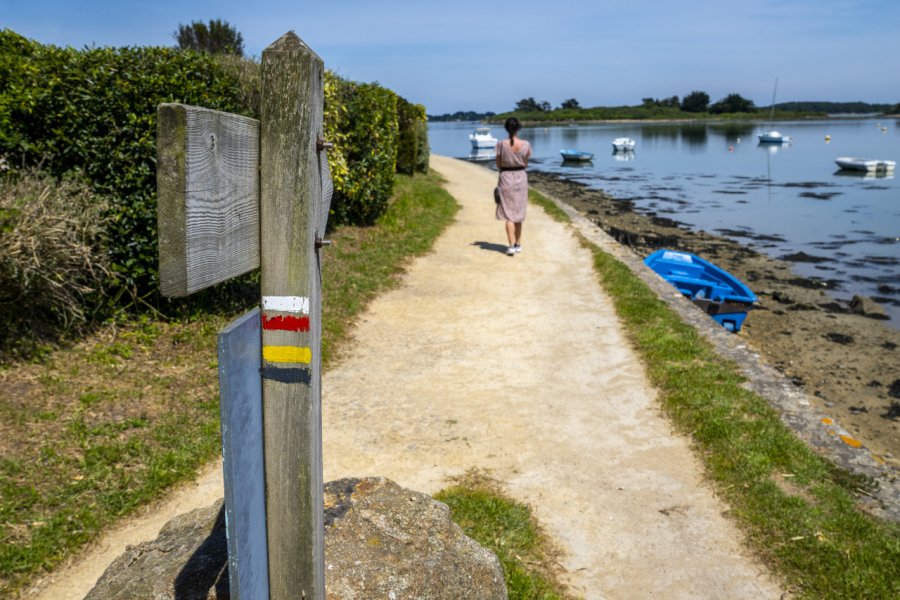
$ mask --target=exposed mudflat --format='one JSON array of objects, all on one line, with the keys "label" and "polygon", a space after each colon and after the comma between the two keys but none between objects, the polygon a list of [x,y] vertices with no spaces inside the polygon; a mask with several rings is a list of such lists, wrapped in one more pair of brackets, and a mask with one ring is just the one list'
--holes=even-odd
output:
[{"label": "exposed mudflat", "polygon": [[[675,220],[653,214],[638,214],[628,200],[617,200],[600,191],[545,173],[529,172],[529,180],[534,187],[568,203],[619,241],[644,255],[663,247],[693,252],[723,267],[746,282],[760,298],[757,309],[751,312],[740,333],[766,360],[813,396],[817,408],[836,419],[874,453],[896,467],[900,467],[900,334],[883,321],[852,313],[848,304],[827,296],[828,281],[801,277],[792,271],[791,261],[813,261],[828,258],[801,254],[773,259],[737,242],[703,232],[694,232]],[[730,232],[729,236],[741,233],[750,242],[764,242],[748,232]]]}]

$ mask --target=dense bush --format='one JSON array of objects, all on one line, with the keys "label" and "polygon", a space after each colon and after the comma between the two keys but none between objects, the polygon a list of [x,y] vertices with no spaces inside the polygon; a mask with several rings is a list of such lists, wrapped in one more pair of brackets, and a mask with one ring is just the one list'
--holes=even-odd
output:
[{"label": "dense bush", "polygon": [[399,134],[397,110],[398,98],[395,93],[374,83],[358,83],[341,80],[332,99],[340,105],[341,118],[335,125],[335,154],[342,154],[348,169],[341,179],[334,173],[335,193],[332,202],[332,223],[372,224],[384,211],[392,191],[398,151]]},{"label": "dense bush", "polygon": [[430,148],[428,136],[428,127],[427,120],[421,120],[416,122],[416,127],[418,131],[417,139],[419,140],[416,164],[416,171],[427,174],[429,170],[430,152]]},{"label": "dense bush", "polygon": [[427,172],[427,160],[423,171],[421,163],[423,146],[427,157],[428,150],[427,127],[427,119],[424,106],[411,103],[402,98],[398,98],[398,111],[399,143],[396,172],[412,175],[417,171],[422,172]]},{"label": "dense bush", "polygon": [[7,177],[0,180],[0,343],[12,338],[38,337],[61,327],[69,327],[85,322],[85,297],[99,290],[108,276],[106,255],[101,246],[104,224],[105,203],[94,196],[85,184],[69,179],[57,182],[54,178],[25,170],[17,178]]},{"label": "dense bush", "polygon": [[227,72],[210,55],[165,48],[90,48],[81,51],[42,45],[25,39],[9,30],[0,31],[0,152],[13,168],[36,165],[56,176],[79,170],[95,191],[110,201],[107,213],[110,263],[119,285],[140,294],[156,291],[157,284],[157,260],[155,169],[156,143],[156,106],[162,102],[178,102],[233,112],[247,113],[238,100],[240,93],[238,78]]},{"label": "dense bush", "polygon": [[[38,44],[8,30],[0,30],[0,156],[13,171],[37,165],[57,178],[77,171],[100,197],[109,198],[106,214],[109,262],[114,284],[131,299],[157,292],[156,175],[156,105],[165,102],[177,102],[258,117],[260,96],[259,63],[245,58],[163,48],[91,48],[80,50]],[[403,155],[421,171],[427,170],[428,152],[424,108],[400,100],[395,93],[379,85],[348,82],[326,71],[324,137],[335,144],[328,156],[335,187],[332,223],[368,224],[382,213],[390,197],[400,144],[400,106],[405,107],[404,136],[416,144]]]}]

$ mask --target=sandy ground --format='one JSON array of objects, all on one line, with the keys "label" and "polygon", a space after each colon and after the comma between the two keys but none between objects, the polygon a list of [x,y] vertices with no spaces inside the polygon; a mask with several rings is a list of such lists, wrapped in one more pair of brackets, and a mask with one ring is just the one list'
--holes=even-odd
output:
[{"label": "sandy ground", "polygon": [[[349,476],[384,475],[407,487],[432,493],[447,485],[447,479],[475,468],[486,470],[512,496],[532,506],[536,516],[560,548],[563,577],[573,594],[589,598],[779,598],[782,591],[764,567],[743,548],[742,536],[726,515],[727,507],[708,490],[687,440],[675,433],[659,411],[640,364],[626,342],[609,300],[596,282],[589,256],[566,227],[532,206],[526,223],[522,254],[507,258],[502,225],[494,220],[491,193],[496,175],[476,165],[436,156],[432,167],[448,179],[448,190],[463,205],[456,222],[439,238],[433,253],[413,262],[401,287],[375,301],[359,322],[351,350],[323,379],[325,480]],[[93,552],[53,577],[54,583],[38,597],[57,600],[83,597],[111,559],[126,546],[152,537],[172,514],[211,503],[221,492],[220,465],[213,465],[191,486],[177,493],[170,503],[106,536]]]},{"label": "sandy ground", "polygon": [[[848,304],[830,298],[822,284],[797,275],[789,262],[773,259],[734,241],[702,232],[694,232],[661,215],[645,215],[634,212],[629,202],[613,199],[601,192],[548,175],[532,173],[533,185],[575,208],[611,235],[643,256],[661,247],[683,249],[696,253],[726,268],[748,284],[760,299],[756,309],[750,313],[740,335],[771,364],[804,390],[820,412],[834,418],[875,454],[895,468],[900,468],[900,338],[900,331],[881,321],[851,313]],[[765,244],[765,240],[753,239],[755,245]]]}]

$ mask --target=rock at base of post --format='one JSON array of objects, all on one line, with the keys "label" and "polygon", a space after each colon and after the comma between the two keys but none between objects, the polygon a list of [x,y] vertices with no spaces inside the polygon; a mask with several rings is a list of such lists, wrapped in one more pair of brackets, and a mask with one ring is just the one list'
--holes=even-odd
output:
[{"label": "rock at base of post", "polygon": [[[502,569],[496,556],[463,533],[450,519],[449,508],[424,494],[405,489],[385,478],[340,479],[325,484],[325,555],[326,592],[328,599],[363,598],[506,599],[507,595]],[[129,547],[106,570],[85,600],[111,600],[115,598],[166,600],[230,599],[224,514],[220,501],[210,507],[178,516],[164,526],[156,540]]]}]

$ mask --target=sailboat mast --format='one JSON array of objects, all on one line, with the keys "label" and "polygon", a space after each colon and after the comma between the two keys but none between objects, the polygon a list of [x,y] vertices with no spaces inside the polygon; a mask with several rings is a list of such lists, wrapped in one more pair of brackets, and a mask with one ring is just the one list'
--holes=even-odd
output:
[{"label": "sailboat mast", "polygon": [[776,77],[773,91],[773,95],[770,110],[770,122],[774,121],[773,120],[774,114],[775,102],[777,91],[778,78]]}]

